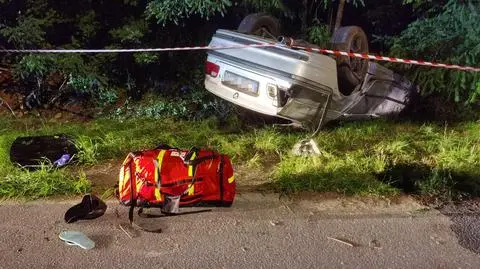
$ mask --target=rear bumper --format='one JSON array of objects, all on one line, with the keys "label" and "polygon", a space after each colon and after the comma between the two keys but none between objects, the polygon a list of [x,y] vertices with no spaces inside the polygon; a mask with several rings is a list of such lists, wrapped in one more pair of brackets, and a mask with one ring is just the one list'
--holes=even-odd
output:
[{"label": "rear bumper", "polygon": [[[208,91],[225,100],[250,110],[267,115],[274,116],[278,116],[277,107],[270,105],[266,105],[264,100],[259,97],[251,96],[247,94],[237,91],[226,86],[217,80],[207,75],[205,79],[205,87]],[[262,88],[259,89],[262,90]]]}]

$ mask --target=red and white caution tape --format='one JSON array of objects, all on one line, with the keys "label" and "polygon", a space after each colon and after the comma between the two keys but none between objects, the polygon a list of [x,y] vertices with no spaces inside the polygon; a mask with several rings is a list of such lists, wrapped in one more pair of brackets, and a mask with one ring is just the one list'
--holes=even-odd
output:
[{"label": "red and white caution tape", "polygon": [[[219,46],[204,46],[186,47],[164,48],[132,49],[60,49],[56,50],[44,49],[21,50],[15,49],[0,49],[0,53],[53,53],[57,54],[74,53],[124,53],[147,52],[185,51],[204,50],[242,49],[245,48],[255,48],[274,47],[279,46],[278,44],[268,43],[262,44],[239,45]],[[371,60],[392,62],[397,63],[410,64],[458,70],[467,71],[480,72],[480,67],[463,66],[448,64],[428,62],[427,61],[403,59],[399,58],[381,56],[332,50],[306,47],[300,46],[292,46],[292,48],[301,49],[310,52],[316,52],[324,54],[328,54],[338,56],[345,56],[355,58],[369,59]]]},{"label": "red and white caution tape", "polygon": [[46,49],[33,49],[29,50],[21,49],[7,49],[1,50],[0,48],[0,53],[54,53],[58,54],[71,53],[82,53],[86,54],[91,53],[124,53],[147,52],[156,52],[179,51],[209,50],[233,49],[254,48],[273,47],[278,46],[275,44],[265,43],[263,44],[238,45],[220,46],[206,46],[184,47],[160,48],[134,49],[58,49],[54,50]]},{"label": "red and white caution tape", "polygon": [[449,69],[455,69],[459,70],[468,71],[480,72],[480,67],[463,66],[448,64],[430,62],[418,60],[413,60],[397,58],[365,54],[356,53],[339,51],[323,49],[305,47],[297,46],[293,46],[293,48],[301,49],[307,51],[311,52],[315,52],[334,55],[337,56],[345,56],[349,57],[367,59],[381,61],[393,62],[398,63],[420,65],[434,67],[444,68]]}]

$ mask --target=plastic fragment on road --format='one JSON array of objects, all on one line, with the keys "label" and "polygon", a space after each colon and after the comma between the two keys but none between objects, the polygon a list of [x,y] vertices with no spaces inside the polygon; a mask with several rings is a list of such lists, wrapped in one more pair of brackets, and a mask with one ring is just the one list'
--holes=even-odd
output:
[{"label": "plastic fragment on road", "polygon": [[344,239],[342,239],[331,237],[326,237],[330,240],[341,243],[350,247],[354,247],[357,246],[353,243]]},{"label": "plastic fragment on road", "polygon": [[272,226],[279,226],[285,224],[281,221],[274,220],[276,221],[271,220],[270,223]]},{"label": "plastic fragment on road", "polygon": [[93,249],[95,246],[95,242],[93,241],[84,234],[82,232],[76,231],[64,231],[59,234],[59,238],[63,241],[68,245],[81,247],[83,249]]}]

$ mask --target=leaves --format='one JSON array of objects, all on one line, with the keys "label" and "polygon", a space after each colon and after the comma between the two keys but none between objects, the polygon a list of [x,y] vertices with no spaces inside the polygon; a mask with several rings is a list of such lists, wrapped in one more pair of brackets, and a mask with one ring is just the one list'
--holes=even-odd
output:
[{"label": "leaves", "polygon": [[243,1],[242,1],[244,5],[253,7],[253,9],[262,11],[266,11],[273,12],[279,10],[285,10],[286,8],[282,2],[281,0],[245,0]]},{"label": "leaves", "polygon": [[[401,35],[393,40],[392,54],[400,56],[431,61],[474,66],[480,65],[480,29],[478,25],[480,18],[480,3],[476,2],[461,3],[451,0],[440,13],[430,18],[420,19],[411,24]],[[477,99],[477,86],[480,76],[479,72],[466,72],[442,69],[419,67],[414,67],[407,70],[419,85],[424,93],[442,93],[458,102],[474,103]]]},{"label": "leaves", "polygon": [[122,44],[126,45],[135,44],[141,44],[143,38],[148,30],[148,26],[147,22],[143,19],[137,19],[131,18],[127,24],[125,24],[118,28],[114,29],[110,31],[110,35],[117,41],[118,41]]},{"label": "leaves", "polygon": [[22,16],[17,19],[17,25],[12,27],[3,27],[0,31],[0,35],[1,35],[7,38],[7,41],[17,48],[22,49],[30,48],[34,48],[45,44],[45,37],[46,33],[44,27],[47,21],[43,19],[39,19],[32,17]]},{"label": "leaves", "polygon": [[331,37],[331,35],[328,29],[328,26],[324,25],[316,25],[307,29],[308,42],[315,44],[322,47],[327,47],[330,41]]},{"label": "leaves", "polygon": [[79,16],[77,25],[78,27],[80,36],[83,41],[87,41],[93,38],[97,33],[101,26],[96,17],[96,14],[94,10],[89,10],[84,14],[80,16]]},{"label": "leaves", "polygon": [[225,14],[227,7],[231,6],[232,4],[230,0],[205,1],[197,0],[153,0],[148,3],[146,11],[148,18],[155,18],[159,24],[166,25],[166,23],[172,22],[178,25],[182,19],[188,18],[192,15],[197,14],[206,19],[218,13]]},{"label": "leaves", "polygon": [[[238,19],[228,19],[210,24],[199,24],[197,19],[202,18],[206,21],[211,17],[231,11],[266,11],[281,15],[318,17],[327,7],[335,7],[338,1],[322,0],[295,1],[267,0],[123,0],[114,5],[107,1],[74,1],[26,0],[22,1],[0,0],[0,41],[4,47],[19,48],[127,48],[185,46],[208,42],[214,30]],[[52,92],[60,86],[46,83],[53,72],[61,82],[69,79],[68,91],[90,95],[91,101],[114,100],[121,90],[125,88],[128,95],[138,97],[149,91],[160,93],[163,97],[185,99],[185,95],[179,98],[178,91],[184,85],[198,92],[204,91],[203,81],[204,75],[202,68],[205,54],[197,52],[151,53],[81,55],[77,54],[51,55],[2,55],[2,62],[14,63],[17,77],[24,83],[18,87],[28,90],[34,89],[40,92]],[[398,4],[409,4],[419,13],[418,9],[434,8],[421,14],[424,18],[413,23],[398,37],[393,39],[391,55],[476,66],[480,65],[480,37],[478,1],[450,1],[443,9],[439,9],[447,0],[436,1],[424,0],[402,0]],[[480,95],[480,73],[452,71],[425,67],[396,66],[403,73],[407,72],[421,86],[424,93],[441,93],[459,102],[474,103]],[[305,25],[306,32],[297,34],[312,43],[327,47],[330,36],[325,25],[319,24],[321,20],[310,18]],[[190,105],[211,112],[217,105],[207,98]],[[366,3],[362,0],[349,0],[347,5],[360,6]],[[193,20],[186,19],[193,16],[197,18]],[[177,25],[185,25],[180,29]],[[310,11],[303,14],[302,10]]]}]

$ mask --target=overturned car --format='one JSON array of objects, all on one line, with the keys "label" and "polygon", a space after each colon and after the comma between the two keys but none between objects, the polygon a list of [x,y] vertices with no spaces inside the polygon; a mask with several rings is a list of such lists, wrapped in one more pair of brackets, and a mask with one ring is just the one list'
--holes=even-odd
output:
[{"label": "overturned car", "polygon": [[[344,57],[335,58],[317,53],[293,49],[285,43],[286,38],[273,39],[229,30],[217,30],[211,41],[209,46],[221,46],[276,43],[274,47],[256,47],[213,50],[209,51],[206,64],[205,86],[207,90],[220,97],[235,104],[256,112],[289,120],[293,124],[315,131],[328,122],[334,120],[365,119],[397,115],[404,110],[418,89],[405,78],[378,64],[367,60]],[[369,52],[365,33],[357,26],[341,27],[335,32],[332,41],[334,49],[365,53]],[[297,44],[310,47],[315,46],[296,39]]]}]

